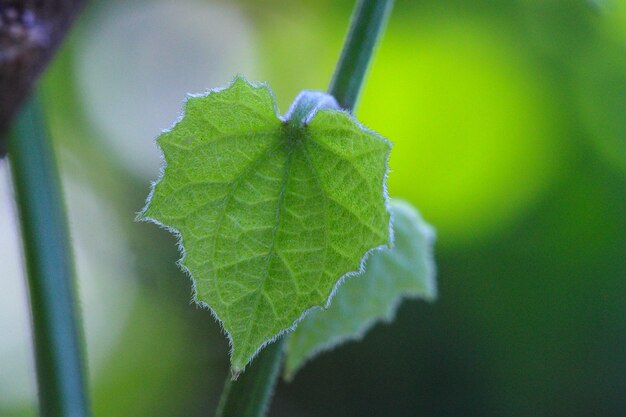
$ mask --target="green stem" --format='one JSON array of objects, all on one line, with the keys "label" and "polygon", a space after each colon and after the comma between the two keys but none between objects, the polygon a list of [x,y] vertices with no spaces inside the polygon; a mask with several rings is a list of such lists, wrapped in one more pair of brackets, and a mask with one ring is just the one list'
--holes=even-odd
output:
[{"label": "green stem", "polygon": [[359,0],[352,17],[352,21],[341,56],[329,88],[329,93],[334,96],[341,108],[352,111],[355,107],[374,52],[392,9],[393,0]]},{"label": "green stem", "polygon": [[234,380],[229,376],[226,381],[223,392],[217,412],[215,417],[262,417],[267,410],[271,396],[279,374],[285,337],[281,338],[264,349],[250,366],[238,379]]},{"label": "green stem", "polygon": [[42,416],[67,417],[88,417],[89,412],[83,367],[78,319],[74,306],[73,281],[74,273],[68,233],[54,154],[46,133],[42,111],[32,98],[16,119],[8,148],[17,203],[20,218],[28,278],[30,303],[34,337],[40,409]]},{"label": "green stem", "polygon": [[[347,37],[329,92],[344,110],[353,111],[355,106],[372,57],[391,10],[394,0],[358,0]],[[283,337],[264,350],[245,373],[238,380],[227,379],[217,412],[217,417],[262,417],[265,413],[278,376],[282,358],[283,346],[287,337]],[[303,105],[294,109],[293,120],[298,121],[311,105],[306,99]]]}]

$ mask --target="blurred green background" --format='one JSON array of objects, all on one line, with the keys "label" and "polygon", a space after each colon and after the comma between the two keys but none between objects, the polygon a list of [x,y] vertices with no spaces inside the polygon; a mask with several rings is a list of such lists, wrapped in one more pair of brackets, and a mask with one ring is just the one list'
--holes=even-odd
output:
[{"label": "blurred green background", "polygon": [[[626,406],[626,2],[570,0],[398,0],[356,113],[361,122],[392,140],[390,194],[410,200],[438,230],[437,254],[440,297],[436,303],[405,302],[392,325],[379,325],[359,343],[350,343],[309,363],[291,384],[279,384],[269,416],[624,416]],[[159,154],[153,139],[176,120],[185,95],[227,84],[236,73],[271,85],[283,113],[300,89],[326,89],[339,53],[352,9],[351,0],[191,1],[92,1],[42,83],[46,108],[61,163],[78,266],[81,307],[85,321],[95,416],[212,416],[228,366],[228,345],[212,315],[190,303],[191,283],[174,263],[178,258],[174,237],[152,225],[132,222],[159,171]],[[0,165],[0,278],[0,416],[31,416],[37,414],[26,296],[6,161]]]}]

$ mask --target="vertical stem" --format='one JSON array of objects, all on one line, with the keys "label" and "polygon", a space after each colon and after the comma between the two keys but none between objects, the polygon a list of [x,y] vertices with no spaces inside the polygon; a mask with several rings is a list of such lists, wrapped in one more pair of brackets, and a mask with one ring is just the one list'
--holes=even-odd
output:
[{"label": "vertical stem", "polygon": [[29,293],[34,339],[41,416],[80,417],[88,416],[89,412],[83,367],[78,317],[75,310],[73,281],[74,273],[68,233],[54,154],[46,133],[43,114],[38,105],[31,98],[16,119],[8,147],[19,215],[28,276]]},{"label": "vertical stem", "polygon": [[246,372],[241,375],[237,380],[233,380],[228,376],[217,412],[215,417],[262,417],[267,410],[279,373],[285,337],[282,337],[262,351]]},{"label": "vertical stem", "polygon": [[[352,111],[355,106],[372,57],[391,10],[394,0],[359,0],[352,16],[352,21],[342,53],[328,92],[334,96],[341,108]],[[283,345],[287,337],[283,337],[262,352],[247,371],[236,380],[227,379],[217,412],[217,417],[262,417],[265,413],[278,376],[282,359]]]},{"label": "vertical stem", "polygon": [[351,24],[344,46],[329,89],[329,93],[334,96],[342,108],[352,111],[355,107],[374,52],[389,16],[393,5],[393,0],[359,0],[352,17]]}]

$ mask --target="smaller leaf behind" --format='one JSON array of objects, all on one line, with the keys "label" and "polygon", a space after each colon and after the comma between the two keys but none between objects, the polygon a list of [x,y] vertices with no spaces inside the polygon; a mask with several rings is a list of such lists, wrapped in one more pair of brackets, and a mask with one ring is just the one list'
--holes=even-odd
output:
[{"label": "smaller leaf behind", "polygon": [[313,311],[302,321],[288,340],[285,369],[285,378],[290,381],[297,371],[308,361],[320,353],[351,340],[359,340],[378,321],[391,322],[402,298],[422,298],[430,301],[436,298],[435,264],[433,259],[434,229],[423,220],[415,208],[406,202],[395,200],[390,203],[394,236],[394,247],[373,253],[367,261],[364,273],[357,276],[349,277],[339,288],[328,309]]}]

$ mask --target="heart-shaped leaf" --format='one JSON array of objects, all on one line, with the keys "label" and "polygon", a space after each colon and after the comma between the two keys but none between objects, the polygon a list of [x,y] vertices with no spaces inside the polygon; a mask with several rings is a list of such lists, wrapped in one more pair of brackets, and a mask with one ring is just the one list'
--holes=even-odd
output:
[{"label": "heart-shaped leaf", "polygon": [[389,239],[389,215],[386,208],[385,181],[390,143],[357,123],[348,113],[334,109],[334,99],[322,93],[303,93],[283,119],[277,115],[275,102],[269,87],[253,85],[238,76],[229,87],[187,100],[183,117],[158,139],[166,164],[139,218],[163,225],[179,236],[183,257],[180,262],[193,278],[196,301],[207,305],[221,322],[231,341],[231,366],[236,376],[264,345],[292,327],[312,307],[325,306],[338,281],[347,274],[359,270],[368,251],[387,244]]}]

